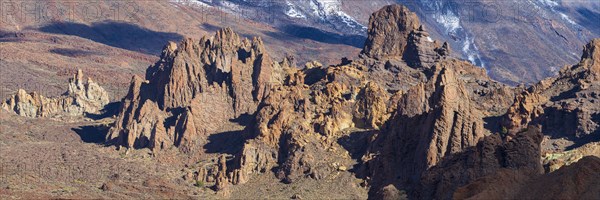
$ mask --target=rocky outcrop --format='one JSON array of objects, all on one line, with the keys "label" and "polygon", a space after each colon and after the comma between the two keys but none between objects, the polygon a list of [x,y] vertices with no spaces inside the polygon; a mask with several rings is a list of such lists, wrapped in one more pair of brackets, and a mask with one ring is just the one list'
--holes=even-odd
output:
[{"label": "rocky outcrop", "polygon": [[[361,85],[360,80],[364,73],[349,66],[339,66],[326,69],[319,67],[296,70],[293,74],[289,74],[285,85],[274,87],[261,104],[256,115],[256,123],[253,138],[245,144],[243,150],[238,156],[238,166],[234,176],[239,178],[237,183],[244,183],[251,174],[269,172],[273,167],[278,166],[276,173],[277,177],[287,182],[293,182],[306,176],[319,179],[338,168],[332,164],[344,159],[344,155],[330,149],[341,149],[335,141],[342,135],[342,131],[354,127],[352,112],[355,104],[359,89],[349,85]],[[316,82],[310,85],[305,84],[306,80]],[[347,71],[339,69],[344,67]]]},{"label": "rocky outcrop", "polygon": [[[414,13],[401,6],[388,6],[371,17],[371,29],[369,37],[372,41],[367,43],[363,52],[367,56],[353,61],[344,60],[341,65],[324,67],[315,62],[307,63],[304,70],[287,70],[285,84],[273,87],[259,106],[255,120],[254,134],[237,156],[233,183],[246,183],[251,175],[267,172],[275,169],[277,177],[286,182],[293,182],[305,177],[320,179],[340,169],[345,169],[352,162],[347,151],[353,151],[356,157],[371,145],[371,152],[362,158],[365,170],[353,169],[370,178],[375,187],[386,187],[400,176],[403,181],[419,182],[420,173],[435,165],[445,157],[476,145],[486,132],[482,118],[505,111],[512,102],[501,100],[497,97],[509,98],[514,96],[508,87],[490,80],[484,70],[463,61],[451,59],[447,44],[439,48],[436,41],[430,40],[426,31],[418,28],[418,20],[413,20]],[[340,141],[352,136],[365,141],[340,146]],[[391,186],[388,193],[375,192],[384,196],[399,196]],[[403,38],[403,48],[396,48],[398,38]],[[402,185],[394,185],[397,190],[407,189]],[[411,53],[404,51],[405,47],[411,51],[416,51]],[[378,138],[371,144],[373,138]]]},{"label": "rocky outcrop", "polygon": [[80,69],[69,81],[67,92],[60,96],[52,98],[45,97],[35,92],[27,93],[25,90],[19,89],[16,94],[11,97],[1,104],[2,108],[13,112],[19,115],[29,117],[48,117],[71,116],[84,116],[84,114],[99,114],[104,107],[109,103],[109,98],[107,92],[100,86],[89,78],[84,83],[83,74]]},{"label": "rocky outcrop", "polygon": [[[558,77],[549,78],[531,87],[518,96],[513,105],[505,115],[503,125],[509,132],[513,133],[518,131],[529,124],[541,124],[544,134],[556,138],[568,138],[573,141],[580,140],[588,140],[596,135],[600,134],[600,107],[596,105],[600,102],[600,55],[600,39],[595,39],[584,47],[584,51],[581,60],[578,64],[572,66],[568,66],[562,69]],[[557,147],[558,151],[566,147]]]},{"label": "rocky outcrop", "polygon": [[544,166],[547,173],[555,171],[565,166],[567,166],[577,162],[582,158],[589,156],[593,156],[600,157],[600,142],[590,142],[580,147],[570,150],[562,152],[548,152],[543,155],[542,159],[542,163]]},{"label": "rocky outcrop", "polygon": [[414,68],[423,68],[427,69],[432,67],[436,62],[445,57],[450,56],[450,50],[448,45],[449,44],[445,42],[441,47],[438,42],[431,39],[428,33],[420,25],[419,29],[416,29],[411,32],[408,38],[405,52],[403,54],[403,60],[410,66]]},{"label": "rocky outcrop", "polygon": [[423,173],[420,182],[421,183],[418,195],[418,199],[451,199],[452,195],[457,188],[465,185],[482,177],[494,174],[498,171],[507,169],[517,171],[522,174],[537,175],[543,173],[543,169],[539,161],[540,157],[540,143],[542,140],[541,130],[537,127],[529,127],[528,131],[520,133],[512,140],[505,140],[498,134],[491,135],[486,137],[476,145],[462,152],[449,156],[444,160],[435,166]]},{"label": "rocky outcrop", "polygon": [[406,7],[401,5],[396,4],[387,6],[372,14],[369,20],[368,38],[362,51],[363,54],[369,57],[378,59],[395,58],[402,58],[408,43],[408,39],[412,31],[418,29],[420,25],[419,19],[416,14],[412,12]]},{"label": "rocky outcrop", "polygon": [[256,110],[258,104],[268,92],[271,84],[277,82],[272,75],[279,63],[274,63],[266,53],[260,38],[255,38],[251,41],[247,39],[242,39],[230,29],[226,28],[218,31],[212,38],[203,37],[199,42],[192,39],[184,39],[180,44],[170,43],[164,48],[160,60],[147,70],[145,79],[138,77],[133,78],[128,95],[123,99],[123,103],[115,125],[107,136],[107,141],[130,148],[146,148],[157,149],[176,146],[185,152],[190,152],[206,143],[207,136],[217,131],[224,124],[245,114],[253,114]]},{"label": "rocky outcrop", "polygon": [[407,91],[399,101],[397,111],[378,136],[364,161],[368,163],[367,167],[372,180],[372,190],[373,194],[386,185],[393,184],[400,189],[406,189],[411,190],[419,181],[421,173],[440,162],[444,157],[461,152],[470,147],[475,146],[484,135],[482,114],[471,100],[470,93],[467,89],[464,82],[459,79],[452,66],[445,66],[440,62],[435,68],[435,74],[428,82],[419,84]]},{"label": "rocky outcrop", "polygon": [[[149,148],[156,150],[173,146],[188,154],[203,154],[208,138],[229,122],[245,117],[252,121],[245,131],[240,143],[242,147],[227,154],[234,154],[232,160],[220,154],[215,164],[201,166],[196,179],[215,183],[215,190],[226,191],[229,185],[248,183],[254,175],[273,172],[277,178],[286,183],[293,183],[304,178],[323,179],[335,173],[353,172],[370,186],[370,196],[376,198],[401,198],[448,199],[460,186],[467,186],[478,179],[515,171],[516,176],[538,175],[543,171],[540,163],[541,133],[549,133],[552,124],[560,125],[556,132],[578,127],[575,137],[583,138],[596,132],[598,115],[593,105],[597,98],[597,56],[595,44],[587,46],[581,63],[562,72],[560,77],[542,82],[515,98],[516,90],[491,80],[484,69],[451,57],[447,42],[440,46],[420,25],[416,15],[403,6],[394,5],[383,8],[371,16],[368,38],[360,58],[352,61],[344,58],[339,65],[325,66],[315,61],[305,64],[305,69],[297,69],[293,57],[287,57],[281,62],[273,62],[267,54],[260,39],[242,39],[230,29],[219,30],[215,36],[197,41],[186,39],[178,45],[171,43],[164,48],[160,60],[148,69],[145,78],[134,77],[115,124],[106,139],[127,148]],[[501,124],[511,130],[503,131]]]},{"label": "rocky outcrop", "polygon": [[388,102],[390,99],[388,92],[384,91],[380,86],[373,82],[369,82],[359,93],[357,98],[358,100],[356,107],[353,114],[355,120],[354,120],[358,127],[362,127],[379,129],[387,120],[390,116],[390,113],[387,107]]},{"label": "rocky outcrop", "polygon": [[572,165],[561,168],[554,172],[541,175],[526,173],[522,170],[518,170],[502,169],[491,175],[476,180],[469,184],[457,189],[453,196],[454,199],[594,199],[600,196],[600,173],[597,172],[600,170],[600,158],[593,156],[587,156]]}]

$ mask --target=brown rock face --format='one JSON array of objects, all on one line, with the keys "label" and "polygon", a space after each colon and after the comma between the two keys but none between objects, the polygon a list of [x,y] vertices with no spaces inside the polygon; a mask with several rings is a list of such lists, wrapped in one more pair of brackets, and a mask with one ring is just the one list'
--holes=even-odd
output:
[{"label": "brown rock face", "polygon": [[408,38],[412,31],[418,29],[420,25],[417,15],[404,6],[395,4],[393,5],[386,6],[371,15],[369,23],[368,37],[362,52],[366,56],[377,59],[394,58],[401,58],[403,55],[408,42]]},{"label": "brown rock face", "polygon": [[581,61],[577,64],[573,66],[569,66],[562,69],[558,77],[549,78],[531,87],[516,98],[514,103],[505,116],[503,124],[506,128],[512,132],[516,132],[529,124],[537,124],[542,125],[542,129],[545,135],[551,136],[554,138],[570,138],[573,140],[588,140],[596,135],[600,133],[600,108],[597,103],[600,102],[600,81],[599,77],[600,61],[600,39],[595,39],[584,47],[584,51]]},{"label": "brown rock face", "polygon": [[[343,155],[327,149],[341,149],[336,142],[344,130],[354,127],[352,112],[359,89],[350,88],[350,83],[360,85],[360,77],[363,77],[362,72],[350,66],[342,66],[326,68],[316,67],[303,70],[291,70],[285,85],[275,86],[261,104],[257,113],[253,139],[249,140],[244,146],[243,150],[238,156],[238,165],[234,177],[239,177],[239,181],[233,183],[244,183],[251,174],[269,172],[274,166],[279,166],[276,173],[277,177],[287,182],[293,182],[306,176],[321,180],[326,174],[338,169],[332,165],[337,160],[343,159]],[[315,82],[310,85],[306,85],[304,81]],[[330,82],[325,78],[330,76]],[[343,68],[348,71],[339,70]]]},{"label": "brown rock face", "polygon": [[534,175],[525,173],[521,170],[500,170],[493,174],[477,180],[469,184],[458,189],[453,196],[454,199],[596,199],[600,194],[600,173],[597,172],[600,170],[600,158],[593,156],[587,156],[572,165],[561,168],[554,172],[541,175]]},{"label": "brown rock face", "polygon": [[89,78],[84,83],[83,78],[83,74],[80,69],[69,81],[68,89],[63,95],[53,98],[45,97],[34,92],[28,93],[21,89],[13,96],[1,104],[1,107],[6,110],[12,111],[18,115],[30,117],[48,117],[71,116],[82,116],[87,113],[95,114],[99,114],[104,107],[109,103],[109,98],[107,92],[100,86]]},{"label": "brown rock face", "polygon": [[432,40],[427,32],[423,30],[421,26],[418,30],[414,30],[410,33],[407,46],[403,56],[403,60],[410,66],[414,68],[423,68],[427,69],[432,67],[436,62],[445,57],[450,56],[450,50],[448,45],[446,42],[441,48],[438,42]]},{"label": "brown rock face", "polygon": [[445,66],[439,63],[435,68],[435,74],[428,82],[419,84],[407,91],[399,101],[396,113],[388,122],[372,146],[370,154],[378,155],[375,159],[368,162],[368,169],[373,176],[373,188],[378,188],[392,183],[401,188],[408,188],[415,185],[409,184],[419,182],[420,174],[424,171],[440,162],[444,157],[461,152],[465,149],[476,145],[484,134],[482,114],[471,100],[469,91],[462,80],[458,79],[457,75],[452,66]]},{"label": "brown rock face", "polygon": [[[410,44],[412,53],[396,49],[394,41],[367,44],[365,52],[385,52],[387,57],[366,57],[353,61],[346,60],[336,66],[323,67],[315,62],[308,63],[303,70],[286,69],[285,84],[273,87],[261,103],[256,114],[254,134],[237,156],[233,184],[246,183],[251,175],[268,172],[275,168],[277,177],[286,182],[294,182],[304,177],[319,179],[339,170],[347,170],[351,160],[347,153],[351,150],[356,158],[363,157],[365,171],[354,170],[371,178],[370,184],[374,184],[373,188],[388,187],[383,193],[377,190],[373,194],[392,197],[403,196],[399,190],[405,190],[409,181],[419,182],[420,173],[437,164],[445,157],[476,145],[486,132],[483,118],[506,111],[512,100],[501,101],[499,97],[511,99],[514,95],[507,87],[492,81],[487,77],[484,70],[465,62],[451,59],[446,45],[440,48],[435,41],[429,41],[427,33],[413,24],[412,15],[406,8],[399,6],[388,6],[372,17],[371,39],[377,41],[388,39],[403,38],[404,46]],[[383,32],[377,27],[396,26],[393,31]],[[406,59],[399,59],[403,54],[415,62],[411,67]],[[351,138],[361,138],[359,142],[343,143]],[[369,146],[372,154],[362,155]],[[412,34],[414,38],[409,41],[405,40]]]},{"label": "brown rock face", "polygon": [[590,73],[595,75],[596,77],[600,76],[600,38],[598,38],[591,41],[591,42],[584,46],[583,54],[582,57],[582,61],[587,60],[589,60],[586,62],[590,62],[592,63],[588,63],[590,69]]},{"label": "brown rock face", "polygon": [[354,120],[359,127],[375,128],[378,129],[385,123],[389,117],[388,109],[387,108],[388,100],[390,99],[389,94],[385,91],[380,86],[373,82],[369,82],[359,93],[358,100],[354,114]]},{"label": "brown rock face", "polygon": [[507,169],[520,172],[524,174],[537,175],[541,174],[543,171],[540,161],[540,143],[542,140],[541,130],[537,127],[531,127],[525,132],[519,133],[513,140],[507,141],[503,140],[498,134],[491,135],[486,137],[475,146],[469,148],[462,152],[449,156],[442,162],[426,171],[421,178],[421,187],[419,190],[419,198],[424,199],[450,199],[457,188],[465,185],[479,178],[496,173],[497,171]]},{"label": "brown rock face", "polygon": [[210,38],[203,37],[200,41],[185,39],[178,45],[171,43],[164,48],[160,61],[148,69],[146,75],[146,80],[138,77],[133,78],[129,93],[123,100],[123,105],[117,119],[116,125],[112,128],[107,136],[107,140],[126,147],[141,148],[163,148],[175,145],[185,152],[189,152],[200,145],[205,144],[208,135],[214,133],[225,123],[244,114],[251,114],[255,112],[258,104],[267,93],[270,86],[274,64],[264,50],[263,44],[259,37],[252,40],[242,39],[230,29],[226,28],[218,31],[214,37]]},{"label": "brown rock face", "polygon": [[[432,41],[420,25],[416,15],[403,6],[391,5],[373,14],[370,21],[369,38],[359,59],[352,61],[345,59],[339,65],[325,66],[315,61],[306,64],[304,69],[297,69],[292,57],[287,57],[280,63],[272,62],[259,39],[242,39],[230,29],[219,30],[214,37],[197,40],[186,39],[178,45],[171,43],[164,48],[160,61],[148,69],[145,78],[134,77],[115,124],[106,139],[124,147],[158,149],[174,146],[187,153],[196,153],[219,128],[230,120],[250,116],[252,124],[246,127],[242,147],[236,150],[232,161],[221,155],[211,167],[202,166],[195,178],[215,184],[215,189],[227,193],[227,185],[248,183],[254,175],[273,172],[278,179],[290,184],[307,177],[318,180],[349,171],[366,180],[372,198],[395,199],[408,197],[422,199],[449,199],[459,187],[469,187],[470,183],[504,174],[524,182],[520,177],[537,176],[541,173],[540,154],[542,134],[567,133],[581,138],[598,133],[598,103],[597,53],[598,41],[588,45],[580,63],[562,71],[560,77],[542,82],[515,98],[516,90],[490,80],[485,70],[451,57],[448,45]],[[501,125],[510,128],[510,134],[494,134]],[[471,193],[459,193],[460,197],[470,197]]]}]

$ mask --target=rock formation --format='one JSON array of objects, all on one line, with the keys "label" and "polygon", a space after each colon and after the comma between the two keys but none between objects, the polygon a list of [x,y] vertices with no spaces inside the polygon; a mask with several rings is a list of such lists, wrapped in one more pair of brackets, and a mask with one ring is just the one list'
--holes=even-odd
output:
[{"label": "rock formation", "polygon": [[424,172],[419,183],[421,183],[418,195],[419,199],[450,199],[457,188],[465,185],[479,178],[494,174],[498,171],[507,169],[517,171],[522,174],[535,175],[540,175],[543,171],[540,161],[540,143],[542,139],[541,129],[532,126],[525,132],[520,133],[512,140],[506,141],[497,134],[491,135],[483,139],[476,145],[462,152],[451,155],[437,165]]},{"label": "rock formation", "polygon": [[491,175],[478,179],[467,185],[457,189],[453,196],[454,199],[596,199],[600,194],[600,172],[600,158],[593,156],[588,156],[569,166],[561,168],[554,172],[541,175],[533,175],[522,170],[501,169]]},{"label": "rock formation", "polygon": [[[367,41],[359,59],[353,60],[343,59],[339,65],[325,66],[315,61],[307,63],[303,69],[297,69],[293,58],[288,56],[281,62],[273,62],[267,54],[260,39],[242,39],[230,29],[219,30],[212,38],[203,37],[200,41],[185,39],[178,45],[171,43],[164,48],[160,60],[148,69],[145,78],[134,77],[115,124],[106,139],[127,148],[149,148],[156,150],[173,146],[188,154],[202,154],[208,138],[231,120],[247,117],[253,122],[245,128],[240,148],[231,153],[233,158],[220,155],[215,164],[201,166],[195,179],[215,183],[214,189],[224,191],[231,184],[248,183],[254,175],[272,173],[283,182],[292,183],[304,178],[322,179],[334,173],[351,171],[364,180],[373,198],[398,198],[449,199],[459,187],[504,173],[520,177],[528,175],[539,176],[543,169],[541,165],[542,134],[554,136],[561,134],[581,139],[593,139],[598,132],[599,51],[600,39],[586,46],[581,63],[562,71],[559,77],[543,81],[527,90],[509,87],[491,80],[484,69],[452,57],[447,43],[441,44],[431,39],[415,15],[404,6],[390,5],[371,15]],[[461,191],[458,196],[471,196]]]},{"label": "rock formation", "polygon": [[[597,138],[600,133],[600,106],[597,105],[600,100],[600,39],[596,39],[585,46],[581,60],[578,64],[572,66],[568,66],[562,69],[557,77],[548,78],[531,87],[518,96],[515,101],[505,116],[503,124],[509,132],[514,132],[518,131],[529,124],[541,124],[544,134],[556,138],[568,138],[574,141],[588,141],[592,138]],[[562,146],[559,150],[566,147]]]},{"label": "rock formation", "polygon": [[271,76],[276,65],[265,52],[261,38],[255,38],[251,41],[247,39],[242,39],[230,29],[226,28],[218,31],[212,38],[203,37],[199,42],[192,39],[185,39],[178,45],[170,43],[164,48],[159,61],[147,70],[145,79],[135,76],[132,81],[128,95],[123,99],[123,104],[115,126],[110,131],[107,136],[107,140],[129,148],[164,148],[175,145],[185,152],[189,152],[205,143],[208,135],[214,133],[225,123],[244,114],[254,114],[258,104],[268,93],[271,83],[277,81]]},{"label": "rock formation", "polygon": [[109,103],[109,98],[107,92],[89,77],[85,83],[83,80],[83,72],[80,69],[69,81],[68,89],[63,95],[53,98],[45,97],[35,92],[29,93],[22,89],[19,89],[16,94],[11,97],[1,104],[1,107],[6,110],[11,111],[19,115],[29,117],[48,117],[71,116],[84,116],[84,114],[99,114],[104,107]]},{"label": "rock formation", "polygon": [[428,82],[416,85],[405,93],[399,101],[397,110],[393,117],[389,120],[373,144],[369,154],[378,155],[372,160],[365,158],[368,163],[368,171],[373,177],[373,188],[383,187],[390,183],[394,183],[400,189],[412,189],[411,183],[418,183],[422,172],[439,163],[444,157],[461,152],[470,147],[475,146],[484,135],[483,120],[483,115],[476,104],[470,98],[471,93],[467,90],[465,83],[461,81],[451,65],[446,67],[442,62],[435,66],[435,74]]},{"label": "rock formation", "polygon": [[408,39],[412,31],[418,29],[420,25],[419,19],[415,13],[410,11],[407,7],[395,4],[393,5],[386,6],[371,15],[369,22],[368,37],[365,43],[362,53],[370,57],[378,59],[393,58],[401,58],[405,51]]},{"label": "rock formation", "polygon": [[600,156],[600,142],[591,142],[583,145],[583,146],[575,148],[574,149],[562,152],[546,152],[543,156],[542,163],[545,167],[546,172],[552,172],[557,170],[565,166],[567,166],[577,162],[582,158],[589,156]]},{"label": "rock formation", "polygon": [[[509,97],[514,96],[507,87],[492,81],[486,76],[484,70],[465,62],[446,57],[450,49],[435,46],[436,41],[424,41],[427,34],[423,29],[418,29],[418,21],[412,21],[413,13],[398,5],[385,7],[371,18],[372,31],[368,37],[377,42],[366,43],[364,53],[367,57],[334,66],[324,67],[310,62],[304,70],[289,70],[284,85],[274,87],[260,105],[256,116],[254,134],[237,157],[237,164],[234,177],[238,177],[236,184],[247,182],[249,175],[267,172],[276,167],[276,176],[286,182],[293,182],[303,177],[319,179],[348,163],[348,158],[342,153],[331,149],[345,148],[335,142],[353,133],[357,134],[358,129],[374,130],[381,129],[378,139],[371,146],[374,154],[381,154],[376,160],[370,161],[366,155],[364,161],[369,163],[368,174],[376,184],[389,182],[388,177],[411,178],[418,182],[419,173],[436,164],[445,156],[460,152],[464,149],[476,145],[486,132],[483,118],[506,109],[513,102],[496,100],[498,96]],[[413,66],[397,58],[408,52],[394,52],[397,48],[390,46],[376,46],[392,44],[400,40],[403,45],[412,44],[417,56],[404,58],[414,62]],[[391,30],[386,37],[377,29]],[[421,39],[408,41],[410,34]],[[421,56],[420,53],[432,53],[433,57]],[[415,29],[406,30],[397,27],[411,27]],[[398,152],[407,153],[398,159]],[[362,144],[364,149],[369,144]],[[375,146],[383,146],[381,150]],[[389,18],[396,21],[388,22]],[[404,165],[404,169],[397,168]]]}]

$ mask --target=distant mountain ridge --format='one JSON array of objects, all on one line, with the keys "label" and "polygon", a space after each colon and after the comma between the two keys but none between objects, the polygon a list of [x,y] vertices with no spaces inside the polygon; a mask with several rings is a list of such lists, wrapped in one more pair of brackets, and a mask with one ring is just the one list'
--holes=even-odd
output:
[{"label": "distant mountain ridge", "polygon": [[439,1],[424,0],[420,1],[407,0],[403,1],[385,0],[373,1],[319,0],[287,0],[283,1],[261,0],[229,0],[225,1],[197,0],[201,5],[215,7],[234,14],[244,15],[243,9],[272,15],[258,20],[256,16],[246,16],[252,19],[264,22],[283,29],[290,29],[290,23],[298,26],[294,28],[313,27],[329,33],[349,36],[358,35],[365,36],[368,17],[365,13],[371,13],[384,5],[396,3],[402,4],[415,11],[422,20],[427,30],[436,38],[448,41],[453,49],[457,49],[457,54],[476,65],[486,68],[492,78],[510,84],[531,83],[556,74],[563,65],[576,62],[584,44],[593,38],[600,37],[600,2],[588,0],[574,1],[553,0],[503,1],[486,1],[482,0],[466,1],[449,0]]}]

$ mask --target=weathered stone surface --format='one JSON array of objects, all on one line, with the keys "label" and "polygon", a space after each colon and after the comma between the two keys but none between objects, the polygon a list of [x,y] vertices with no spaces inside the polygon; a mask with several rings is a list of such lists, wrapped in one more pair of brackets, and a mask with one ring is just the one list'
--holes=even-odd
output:
[{"label": "weathered stone surface", "polygon": [[422,26],[418,29],[412,30],[409,35],[407,39],[407,44],[406,49],[403,54],[403,60],[410,66],[414,68],[431,68],[433,64],[437,61],[445,57],[450,55],[450,50],[448,44],[445,42],[443,47],[440,47],[439,43],[433,40],[429,37],[429,33],[423,30]]},{"label": "weathered stone surface", "polygon": [[517,97],[514,103],[505,116],[503,122],[504,127],[510,132],[514,132],[518,131],[529,124],[537,124],[542,125],[543,133],[554,138],[575,138],[585,140],[586,137],[593,137],[593,135],[600,134],[600,106],[597,105],[600,100],[600,81],[598,74],[600,59],[600,39],[596,39],[585,46],[582,58],[578,64],[563,68],[558,76],[546,79],[537,84],[532,86]]},{"label": "weathered stone surface", "polygon": [[554,172],[541,175],[526,173],[522,170],[518,170],[502,169],[491,175],[476,180],[469,184],[458,189],[453,196],[454,199],[594,199],[600,196],[600,175],[597,170],[600,170],[600,158],[593,156],[587,156],[572,165],[561,168]]},{"label": "weathered stone surface", "polygon": [[396,4],[387,6],[372,14],[369,20],[369,24],[368,37],[363,50],[362,53],[369,57],[378,59],[393,58],[401,58],[403,55],[408,42],[408,38],[412,31],[419,28],[420,24],[419,20],[416,14],[412,12],[406,7],[401,5]]},{"label": "weathered stone surface", "polygon": [[230,29],[226,28],[218,31],[212,38],[203,37],[199,42],[192,39],[184,39],[180,44],[170,43],[164,48],[160,60],[154,65],[148,68],[145,80],[138,77],[133,78],[129,93],[123,100],[123,105],[117,119],[116,125],[112,128],[107,136],[107,140],[126,147],[141,148],[164,148],[177,145],[184,152],[192,152],[206,142],[207,136],[217,131],[220,127],[231,119],[237,118],[245,114],[253,114],[256,110],[258,104],[268,92],[271,84],[279,81],[271,78],[275,67],[282,67],[272,62],[265,52],[261,38],[255,38],[251,41],[247,39],[242,39]]},{"label": "weathered stone surface", "polygon": [[[420,64],[412,66],[398,57],[380,57],[376,59],[365,57],[335,66],[323,67],[316,62],[307,63],[304,70],[286,70],[285,84],[273,87],[261,104],[256,115],[254,134],[246,143],[243,150],[237,157],[234,183],[245,183],[251,175],[270,171],[276,166],[276,176],[285,182],[294,182],[303,177],[319,179],[347,165],[348,158],[334,149],[338,148],[353,149],[365,149],[371,145],[373,155],[364,155],[362,160],[371,171],[359,172],[369,177],[374,184],[388,185],[398,172],[407,169],[405,175],[418,181],[419,175],[407,170],[413,169],[421,172],[438,163],[445,156],[459,152],[476,144],[485,132],[483,118],[506,111],[513,99],[501,100],[497,97],[510,98],[515,96],[508,87],[490,80],[484,70],[465,62],[448,57],[449,49],[440,46],[434,41],[429,41],[425,30],[416,30],[407,31],[406,36],[413,34],[420,39],[412,41],[416,57],[403,58]],[[354,142],[363,146],[349,146],[339,147],[337,143],[344,138],[350,138],[349,134],[363,135],[364,142]],[[378,23],[384,23],[386,14],[380,14],[371,19]],[[369,144],[372,140],[371,134],[380,128],[377,143]],[[381,32],[375,31],[369,38],[377,38]],[[409,10],[404,10],[404,14],[392,13],[392,15],[410,15]],[[403,18],[396,23],[414,23]],[[375,47],[367,43],[365,49],[387,47]],[[405,8],[395,7],[390,9],[399,11]],[[377,163],[385,166],[377,169]],[[403,27],[412,25],[393,24]],[[399,34],[392,31],[384,34]],[[398,152],[407,153],[398,157]],[[363,133],[356,129],[367,129]],[[389,171],[378,171],[385,168]],[[377,161],[369,161],[376,157]]]},{"label": "weathered stone surface", "polygon": [[[371,16],[368,38],[360,58],[352,61],[345,59],[337,66],[324,66],[316,61],[307,63],[303,69],[297,69],[293,58],[288,56],[281,62],[272,62],[259,39],[242,39],[229,29],[220,30],[213,38],[203,37],[199,42],[188,38],[178,45],[172,43],[166,46],[159,62],[148,69],[145,79],[135,76],[116,123],[107,138],[125,147],[158,149],[174,146],[187,153],[203,152],[200,148],[225,122],[245,116],[252,119],[243,136],[243,147],[236,150],[229,163],[222,154],[213,168],[202,167],[198,172],[197,179],[215,182],[215,189],[227,194],[228,185],[248,183],[256,174],[272,173],[284,183],[293,183],[304,178],[323,179],[335,173],[353,172],[370,186],[370,196],[376,198],[404,198],[403,190],[412,198],[434,199],[449,199],[458,187],[465,186],[480,178],[485,178],[504,173],[516,178],[541,173],[540,154],[541,133],[551,134],[579,127],[572,135],[582,138],[597,132],[597,83],[596,44],[587,45],[581,64],[562,71],[560,77],[542,82],[515,98],[521,88],[511,88],[489,79],[485,70],[469,63],[452,58],[448,44],[438,45],[420,25],[416,15],[403,6],[394,5],[385,7]],[[508,134],[494,134],[502,131],[502,125],[509,128]]]},{"label": "weathered stone surface", "polygon": [[373,192],[387,184],[392,183],[403,188],[414,187],[414,183],[418,183],[422,172],[437,164],[445,157],[462,151],[477,144],[484,134],[482,114],[470,99],[470,94],[451,66],[436,65],[435,73],[430,81],[419,84],[408,90],[402,97],[398,104],[398,108],[395,114],[388,122],[372,146],[370,153],[378,155],[375,159],[368,161],[368,169],[373,181]]},{"label": "weathered stone surface", "polygon": [[362,88],[358,95],[358,101],[356,107],[353,114],[355,123],[360,127],[363,127],[379,129],[387,120],[391,116],[387,107],[388,101],[391,97],[388,97],[388,92],[384,91],[380,86],[370,81],[364,88]]},{"label": "weathered stone surface", "polygon": [[63,95],[53,98],[44,97],[35,92],[28,94],[25,90],[19,89],[16,94],[1,104],[1,107],[6,110],[12,111],[18,115],[30,117],[48,117],[71,116],[84,116],[84,114],[99,114],[104,107],[109,103],[109,98],[107,92],[100,86],[89,78],[84,83],[82,70],[79,70],[69,81],[68,89]]},{"label": "weathered stone surface", "polygon": [[457,188],[467,184],[482,177],[493,174],[502,169],[518,170],[525,174],[536,175],[543,173],[543,169],[539,161],[540,155],[540,143],[542,140],[541,130],[537,127],[531,127],[525,132],[519,133],[513,140],[507,141],[502,138],[497,134],[488,136],[476,145],[461,152],[449,156],[443,161],[426,171],[421,178],[421,188],[419,189],[418,198],[427,199],[450,199]]}]

